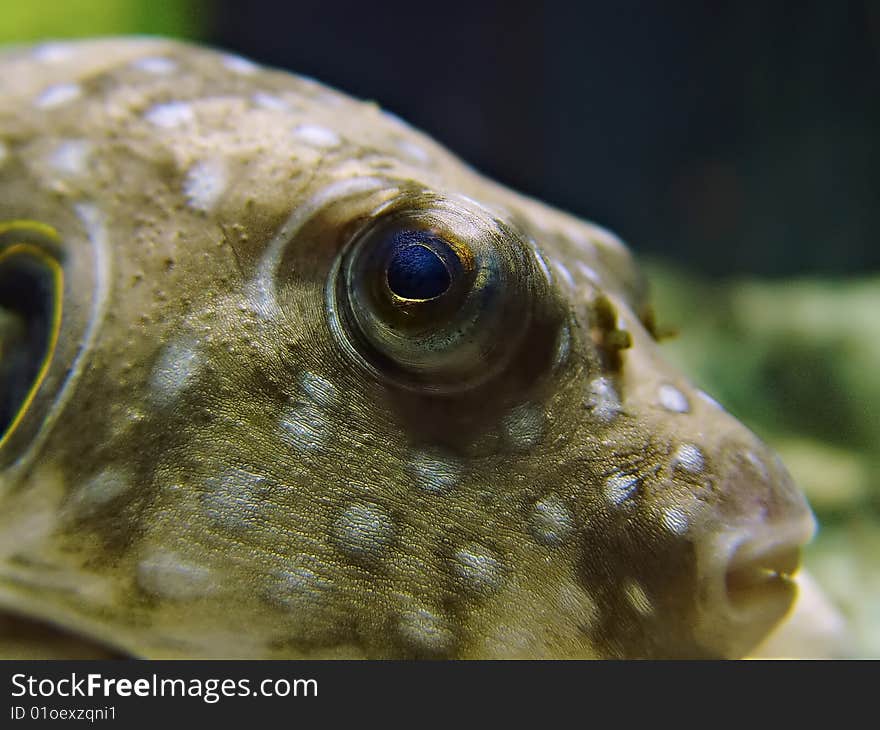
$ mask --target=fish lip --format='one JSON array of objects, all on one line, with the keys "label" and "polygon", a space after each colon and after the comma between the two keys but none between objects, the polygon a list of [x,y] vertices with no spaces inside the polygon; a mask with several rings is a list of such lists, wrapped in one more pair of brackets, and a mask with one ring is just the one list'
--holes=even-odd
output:
[{"label": "fish lip", "polygon": [[718,557],[726,562],[722,572],[726,599],[734,614],[742,613],[744,618],[755,611],[756,603],[764,599],[772,602],[780,591],[789,593],[794,584],[793,578],[800,566],[801,548],[812,539],[816,529],[816,521],[811,511],[807,509],[795,519],[758,525],[746,525],[727,534],[728,540],[721,539],[722,545],[726,542]]},{"label": "fish lip", "polygon": [[761,641],[792,608],[797,594],[797,585],[794,577],[799,569],[801,549],[815,534],[816,522],[811,510],[805,505],[803,511],[790,518],[768,522],[748,522],[720,529],[703,554],[704,587],[703,614],[701,633],[705,642],[726,656],[743,656]]},{"label": "fish lip", "polygon": [[773,535],[757,541],[751,540],[740,543],[734,550],[724,576],[726,597],[734,611],[748,611],[754,608],[754,602],[763,599],[772,600],[775,595],[788,594],[794,583],[794,576],[800,566],[801,543],[775,539]]}]

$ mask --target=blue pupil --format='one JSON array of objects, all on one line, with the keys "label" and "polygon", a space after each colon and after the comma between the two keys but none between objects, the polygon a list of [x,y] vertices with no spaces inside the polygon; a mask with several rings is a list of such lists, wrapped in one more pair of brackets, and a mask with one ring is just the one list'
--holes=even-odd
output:
[{"label": "blue pupil", "polygon": [[450,273],[439,256],[435,252],[423,245],[411,244],[400,248],[395,254],[388,266],[387,279],[389,287],[393,293],[402,298],[424,300],[436,298],[446,292],[451,283]]}]

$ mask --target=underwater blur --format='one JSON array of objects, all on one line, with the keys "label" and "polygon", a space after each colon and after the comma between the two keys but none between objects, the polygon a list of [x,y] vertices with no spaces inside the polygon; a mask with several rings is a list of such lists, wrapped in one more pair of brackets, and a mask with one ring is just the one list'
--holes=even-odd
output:
[{"label": "underwater blur", "polygon": [[23,3],[0,11],[0,41],[9,42],[107,34],[150,33],[194,39],[244,54],[254,60],[314,77],[358,97],[376,100],[498,181],[613,230],[633,249],[647,269],[659,329],[674,334],[663,342],[665,354],[777,451],[813,506],[820,528],[805,554],[805,565],[846,626],[846,655],[880,657],[880,417],[880,252],[875,239],[880,228],[878,134],[880,127],[880,10],[866,3],[806,3],[797,9],[751,3],[714,7],[687,1],[671,9],[648,3],[539,4],[514,10],[503,2],[424,8],[414,18],[411,3],[389,2],[381,8],[354,2],[169,2],[69,0],[63,16],[47,17]]}]

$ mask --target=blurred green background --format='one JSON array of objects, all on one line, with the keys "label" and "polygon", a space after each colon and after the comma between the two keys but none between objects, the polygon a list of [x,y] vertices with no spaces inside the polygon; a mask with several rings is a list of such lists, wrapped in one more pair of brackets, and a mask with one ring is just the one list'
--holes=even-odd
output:
[{"label": "blurred green background", "polygon": [[499,180],[620,232],[647,263],[660,321],[681,333],[664,347],[697,382],[777,448],[809,496],[821,524],[806,563],[847,620],[861,656],[880,656],[880,254],[880,5],[871,2],[739,3],[543,3],[524,6],[500,2],[427,4],[414,14],[410,3],[367,4],[347,1],[65,0],[49,4],[5,1],[0,8],[0,42],[15,42],[87,35],[139,33],[172,35],[220,45],[264,62],[306,73],[360,96],[378,100]]},{"label": "blurred green background", "polygon": [[0,42],[7,43],[47,39],[122,34],[153,34],[192,38],[203,37],[209,28],[211,3],[197,0],[57,0],[51,3],[17,2],[13,0],[4,0],[0,8]]}]

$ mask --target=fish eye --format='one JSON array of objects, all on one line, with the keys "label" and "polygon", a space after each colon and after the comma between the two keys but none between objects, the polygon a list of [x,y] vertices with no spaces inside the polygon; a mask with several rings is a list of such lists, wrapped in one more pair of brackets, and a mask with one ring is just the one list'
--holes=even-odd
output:
[{"label": "fish eye", "polygon": [[472,201],[426,193],[402,195],[372,214],[339,255],[330,274],[327,290],[327,307],[332,331],[344,351],[378,378],[407,388],[437,393],[457,392],[486,382],[504,369],[521,346],[530,328],[545,317],[551,297],[550,284],[535,247],[514,229]]}]

